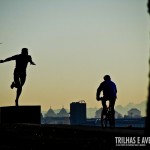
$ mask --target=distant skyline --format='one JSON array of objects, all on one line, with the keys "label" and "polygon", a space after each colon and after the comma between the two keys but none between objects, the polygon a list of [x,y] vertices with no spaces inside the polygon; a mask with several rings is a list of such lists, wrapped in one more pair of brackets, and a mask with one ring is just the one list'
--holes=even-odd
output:
[{"label": "distant skyline", "polygon": [[[87,107],[101,107],[101,103],[96,101],[96,91],[105,74],[109,74],[118,87],[118,97],[116,105],[120,104],[123,106],[131,102],[135,103],[139,103],[146,100],[148,95],[149,51],[150,40],[149,39],[149,16],[147,12],[147,0],[79,0],[14,0],[10,1],[4,0],[0,0],[0,18],[1,22],[0,27],[0,59],[4,59],[13,55],[20,53],[22,48],[25,47],[29,49],[29,56],[30,54],[37,66],[28,66],[27,71],[27,78],[19,102],[20,105],[41,105],[42,110],[48,110],[50,106],[54,109],[63,107],[68,109],[71,102],[83,100],[87,103]],[[15,105],[15,90],[10,89],[10,85],[13,79],[13,70],[15,66],[14,62],[7,62],[0,65],[0,106],[8,106]]]},{"label": "distant skyline", "polygon": [[[128,111],[133,108],[137,108],[140,112],[141,110],[141,115],[143,118],[146,114],[146,101],[142,101],[142,102],[136,104],[132,103],[128,103],[128,104],[124,106],[120,105],[117,105],[115,106],[115,110],[123,116],[128,114]],[[86,109],[87,118],[94,118],[95,114],[96,111],[102,108],[103,107],[96,107],[92,108],[94,107],[89,108],[91,107],[87,108]],[[48,110],[42,110],[43,117],[49,110],[50,109],[52,109],[56,114],[59,113],[61,109],[65,109],[69,114],[70,110],[70,109],[71,108],[67,109],[63,107],[62,107],[58,109],[54,109],[50,107]]]}]

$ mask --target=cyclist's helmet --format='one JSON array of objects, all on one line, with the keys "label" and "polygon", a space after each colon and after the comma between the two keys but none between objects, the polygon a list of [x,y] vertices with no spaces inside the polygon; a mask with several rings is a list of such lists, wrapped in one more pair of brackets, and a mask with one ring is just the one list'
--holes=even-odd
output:
[{"label": "cyclist's helmet", "polygon": [[111,79],[109,75],[106,75],[102,78],[105,80],[111,80]]}]

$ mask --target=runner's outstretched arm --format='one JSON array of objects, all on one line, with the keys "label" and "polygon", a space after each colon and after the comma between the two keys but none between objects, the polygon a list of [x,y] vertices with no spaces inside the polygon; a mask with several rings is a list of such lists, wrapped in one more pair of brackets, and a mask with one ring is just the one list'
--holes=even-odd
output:
[{"label": "runner's outstretched arm", "polygon": [[0,63],[2,63],[13,60],[13,57],[9,57],[9,58],[4,59],[6,60],[0,60]]}]

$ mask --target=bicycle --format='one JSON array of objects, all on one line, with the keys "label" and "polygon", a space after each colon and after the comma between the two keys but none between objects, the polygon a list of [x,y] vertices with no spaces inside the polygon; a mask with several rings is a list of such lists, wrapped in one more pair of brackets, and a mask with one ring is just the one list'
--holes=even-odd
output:
[{"label": "bicycle", "polygon": [[[116,127],[115,126],[115,119],[113,114],[112,111],[110,104],[109,105],[108,107],[106,104],[106,109],[103,108],[102,112],[101,113],[101,124],[102,128],[104,128],[108,127],[108,124],[110,128]],[[107,101],[102,97],[101,96],[100,100],[105,101]]]}]

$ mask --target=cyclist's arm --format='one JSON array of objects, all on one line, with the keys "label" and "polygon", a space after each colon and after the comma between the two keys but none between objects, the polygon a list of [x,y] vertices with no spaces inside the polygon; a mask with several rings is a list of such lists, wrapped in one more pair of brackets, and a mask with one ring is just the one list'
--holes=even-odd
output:
[{"label": "cyclist's arm", "polygon": [[99,100],[100,100],[100,94],[102,90],[102,88],[101,83],[97,90],[96,95],[96,99]]},{"label": "cyclist's arm", "polygon": [[117,88],[115,84],[115,88],[116,96],[117,98]]}]

